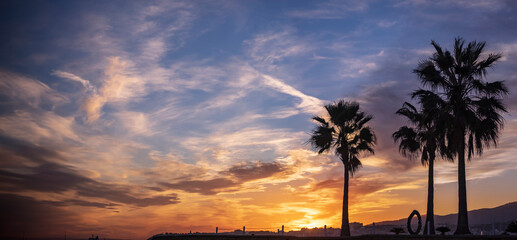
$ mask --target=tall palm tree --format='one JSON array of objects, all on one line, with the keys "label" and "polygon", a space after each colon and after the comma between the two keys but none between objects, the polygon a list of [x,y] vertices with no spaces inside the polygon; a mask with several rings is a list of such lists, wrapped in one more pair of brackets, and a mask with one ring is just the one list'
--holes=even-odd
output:
[{"label": "tall palm tree", "polygon": [[342,214],[341,236],[350,236],[348,208],[348,195],[349,177],[355,173],[361,165],[361,161],[358,158],[359,153],[364,152],[374,153],[374,146],[376,142],[376,137],[372,129],[364,124],[371,120],[372,116],[359,111],[359,104],[355,102],[349,102],[342,100],[324,106],[329,117],[321,117],[317,116],[312,118],[319,124],[313,131],[309,141],[313,147],[317,149],[319,154],[333,149],[344,165],[344,188]]},{"label": "tall palm tree", "polygon": [[486,73],[503,55],[491,53],[482,55],[486,43],[473,41],[465,45],[465,41],[461,38],[456,38],[453,52],[444,51],[440,45],[432,41],[435,52],[430,58],[420,63],[414,71],[419,77],[424,86],[430,87],[430,90],[418,90],[412,96],[432,96],[443,99],[445,103],[441,108],[442,118],[439,123],[443,127],[443,133],[449,149],[458,161],[458,220],[455,234],[470,234],[468,223],[465,162],[465,153],[469,161],[474,154],[481,155],[484,148],[497,143],[499,133],[503,126],[503,118],[500,113],[507,111],[502,102],[502,97],[508,94],[508,90],[503,81],[486,82]]},{"label": "tall palm tree", "polygon": [[424,227],[424,234],[435,235],[434,216],[434,163],[437,153],[441,155],[447,155],[444,142],[437,128],[434,120],[440,104],[444,103],[438,99],[434,99],[437,101],[425,101],[429,104],[433,103],[433,106],[423,106],[419,112],[412,104],[405,102],[401,108],[396,113],[405,117],[410,121],[412,126],[402,126],[392,135],[396,143],[400,141],[399,150],[403,156],[413,159],[420,155],[421,162],[424,166],[428,165],[428,194],[426,220]]}]

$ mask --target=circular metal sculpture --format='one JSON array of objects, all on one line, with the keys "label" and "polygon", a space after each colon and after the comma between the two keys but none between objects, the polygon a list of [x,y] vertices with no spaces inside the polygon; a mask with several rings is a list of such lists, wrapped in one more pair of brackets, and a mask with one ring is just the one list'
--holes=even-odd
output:
[{"label": "circular metal sculpture", "polygon": [[[407,221],[407,225],[408,233],[412,234],[410,235],[415,235],[419,234],[422,226],[421,219],[421,217],[418,211],[417,210],[413,210],[411,214],[409,216]],[[413,231],[411,227],[411,221],[414,216],[415,215],[416,215],[418,219],[418,226],[416,232]]]}]

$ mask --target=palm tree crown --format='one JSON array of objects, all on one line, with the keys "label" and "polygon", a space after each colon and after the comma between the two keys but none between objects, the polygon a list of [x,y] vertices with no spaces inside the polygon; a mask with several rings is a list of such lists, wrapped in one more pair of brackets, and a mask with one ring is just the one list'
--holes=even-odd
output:
[{"label": "palm tree crown", "polygon": [[407,126],[402,126],[392,135],[395,141],[400,141],[399,150],[402,154],[402,155],[411,159],[416,158],[419,154],[421,157],[421,162],[423,166],[428,165],[430,161],[435,159],[436,153],[440,140],[439,133],[436,129],[432,119],[429,116],[433,114],[423,110],[419,111],[412,104],[405,102],[402,107],[396,113],[405,117],[412,123],[413,127]]},{"label": "palm tree crown", "polygon": [[465,152],[469,160],[474,154],[481,155],[484,148],[497,143],[499,132],[503,126],[503,119],[500,113],[506,111],[501,98],[509,93],[503,81],[485,82],[487,72],[503,55],[490,53],[483,59],[484,42],[471,42],[466,45],[462,38],[456,38],[453,52],[445,51],[436,42],[431,41],[436,52],[428,59],[420,63],[414,71],[419,77],[423,85],[430,88],[430,90],[421,89],[414,92],[413,97],[419,98],[423,105],[431,105],[437,100],[443,103],[436,111],[436,127],[440,129],[452,157],[457,156],[458,162],[459,206],[458,224],[455,234],[470,234],[468,227],[466,192]]},{"label": "palm tree crown", "polygon": [[325,106],[329,119],[327,120],[321,117],[313,117],[319,124],[313,131],[310,141],[311,145],[318,150],[320,154],[334,148],[336,154],[345,165],[349,166],[349,171],[352,175],[362,165],[357,157],[359,153],[364,151],[374,153],[373,148],[376,142],[376,137],[372,129],[364,125],[371,120],[372,116],[359,111],[359,105],[355,102],[346,102],[342,100]]},{"label": "palm tree crown", "polygon": [[[443,98],[443,103],[440,107],[442,115],[441,124],[449,123],[451,127],[446,129],[449,146],[453,153],[458,154],[463,150],[467,150],[469,160],[476,153],[481,155],[484,147],[488,147],[491,143],[496,144],[499,133],[503,126],[503,119],[499,112],[507,112],[500,97],[508,94],[508,90],[503,81],[488,82],[484,81],[488,68],[493,67],[494,63],[500,59],[503,55],[490,53],[485,59],[480,59],[481,55],[485,46],[484,42],[470,42],[466,47],[463,39],[455,38],[454,53],[444,51],[435,41],[431,42],[436,51],[431,58],[420,63],[414,71],[420,78],[423,85],[431,87],[431,91],[421,89],[413,93],[413,97],[418,97],[426,104]],[[466,144],[467,149],[460,149],[462,144]]]},{"label": "palm tree crown", "polygon": [[403,105],[396,113],[406,117],[410,122],[412,126],[402,126],[392,135],[395,141],[399,142],[399,150],[403,156],[413,159],[420,155],[422,165],[429,167],[428,179],[428,195],[427,206],[426,223],[424,227],[424,234],[435,235],[434,220],[434,163],[437,151],[441,156],[450,156],[445,146],[440,129],[437,129],[435,124],[436,110],[440,109],[439,105],[444,103],[440,101],[428,101],[427,105],[423,105],[420,111],[410,103],[406,102]]},{"label": "palm tree crown", "polygon": [[342,220],[341,236],[350,236],[348,216],[348,188],[349,174],[352,175],[360,168],[361,162],[358,158],[359,153],[364,152],[374,153],[373,148],[376,142],[376,137],[372,129],[364,124],[371,120],[372,116],[359,111],[359,104],[355,102],[347,102],[342,100],[325,106],[328,115],[326,118],[317,116],[312,118],[319,124],[313,131],[309,141],[314,148],[317,149],[319,154],[333,149],[345,166],[344,179],[343,215]]}]

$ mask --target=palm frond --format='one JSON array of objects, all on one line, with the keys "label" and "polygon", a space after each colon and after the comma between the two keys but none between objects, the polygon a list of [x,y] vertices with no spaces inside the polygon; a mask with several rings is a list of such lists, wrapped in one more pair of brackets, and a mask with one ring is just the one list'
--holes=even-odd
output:
[{"label": "palm frond", "polygon": [[311,137],[309,141],[314,148],[317,149],[319,154],[320,154],[328,150],[329,150],[332,145],[333,139],[333,135],[334,129],[332,128],[327,127],[323,126],[317,126],[313,131]]},{"label": "palm frond", "polygon": [[477,79],[472,81],[472,85],[473,89],[477,91],[477,93],[478,93],[490,96],[502,96],[506,95],[510,92],[509,91],[504,82],[505,81],[485,82]]},{"label": "palm frond", "polygon": [[475,71],[473,73],[474,75],[479,76],[485,77],[487,73],[487,69],[493,67],[494,63],[501,59],[502,58],[502,54],[495,54],[491,53],[485,60],[479,61],[479,63],[477,63],[475,67],[476,67]]},{"label": "palm frond", "polygon": [[312,119],[321,124],[323,125],[321,126],[329,127],[329,123],[323,118],[316,116],[315,115]]},{"label": "palm frond", "polygon": [[407,102],[404,102],[403,107],[398,110],[397,110],[396,114],[403,116],[404,116],[410,120],[412,122],[418,122],[421,120],[422,116],[423,115],[419,114],[417,109],[411,104]]},{"label": "palm frond", "polygon": [[395,142],[399,142],[399,152],[405,157],[412,159],[416,157],[421,151],[420,146],[421,148],[421,143],[417,137],[417,133],[415,129],[407,126],[399,127],[399,130],[392,134],[392,136]]},{"label": "palm frond", "polygon": [[423,85],[425,86],[429,86],[434,89],[438,87],[442,84],[444,84],[444,80],[440,73],[435,67],[435,66],[434,62],[430,60],[426,60],[426,61],[421,62],[418,66],[413,72],[417,74],[421,80]]}]

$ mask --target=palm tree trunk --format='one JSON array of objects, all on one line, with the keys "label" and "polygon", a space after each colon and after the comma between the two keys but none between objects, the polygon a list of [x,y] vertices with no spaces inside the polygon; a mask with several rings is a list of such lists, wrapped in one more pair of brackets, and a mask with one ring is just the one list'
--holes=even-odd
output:
[{"label": "palm tree trunk", "polygon": [[471,234],[469,229],[468,222],[467,200],[466,187],[466,182],[465,159],[465,143],[464,139],[460,144],[460,148],[458,154],[458,196],[459,203],[458,204],[458,217],[457,228],[454,234],[459,235]]},{"label": "palm tree trunk", "polygon": [[343,198],[342,215],[342,219],[341,232],[340,236],[343,237],[350,236],[349,220],[348,209],[348,203],[349,173],[349,167],[347,164],[343,164],[345,165],[344,178],[344,189]]},{"label": "palm tree trunk", "polygon": [[427,207],[426,220],[424,228],[424,235],[427,235],[429,232],[429,235],[435,235],[434,216],[434,158],[430,158],[429,160],[428,185],[428,192]]}]

